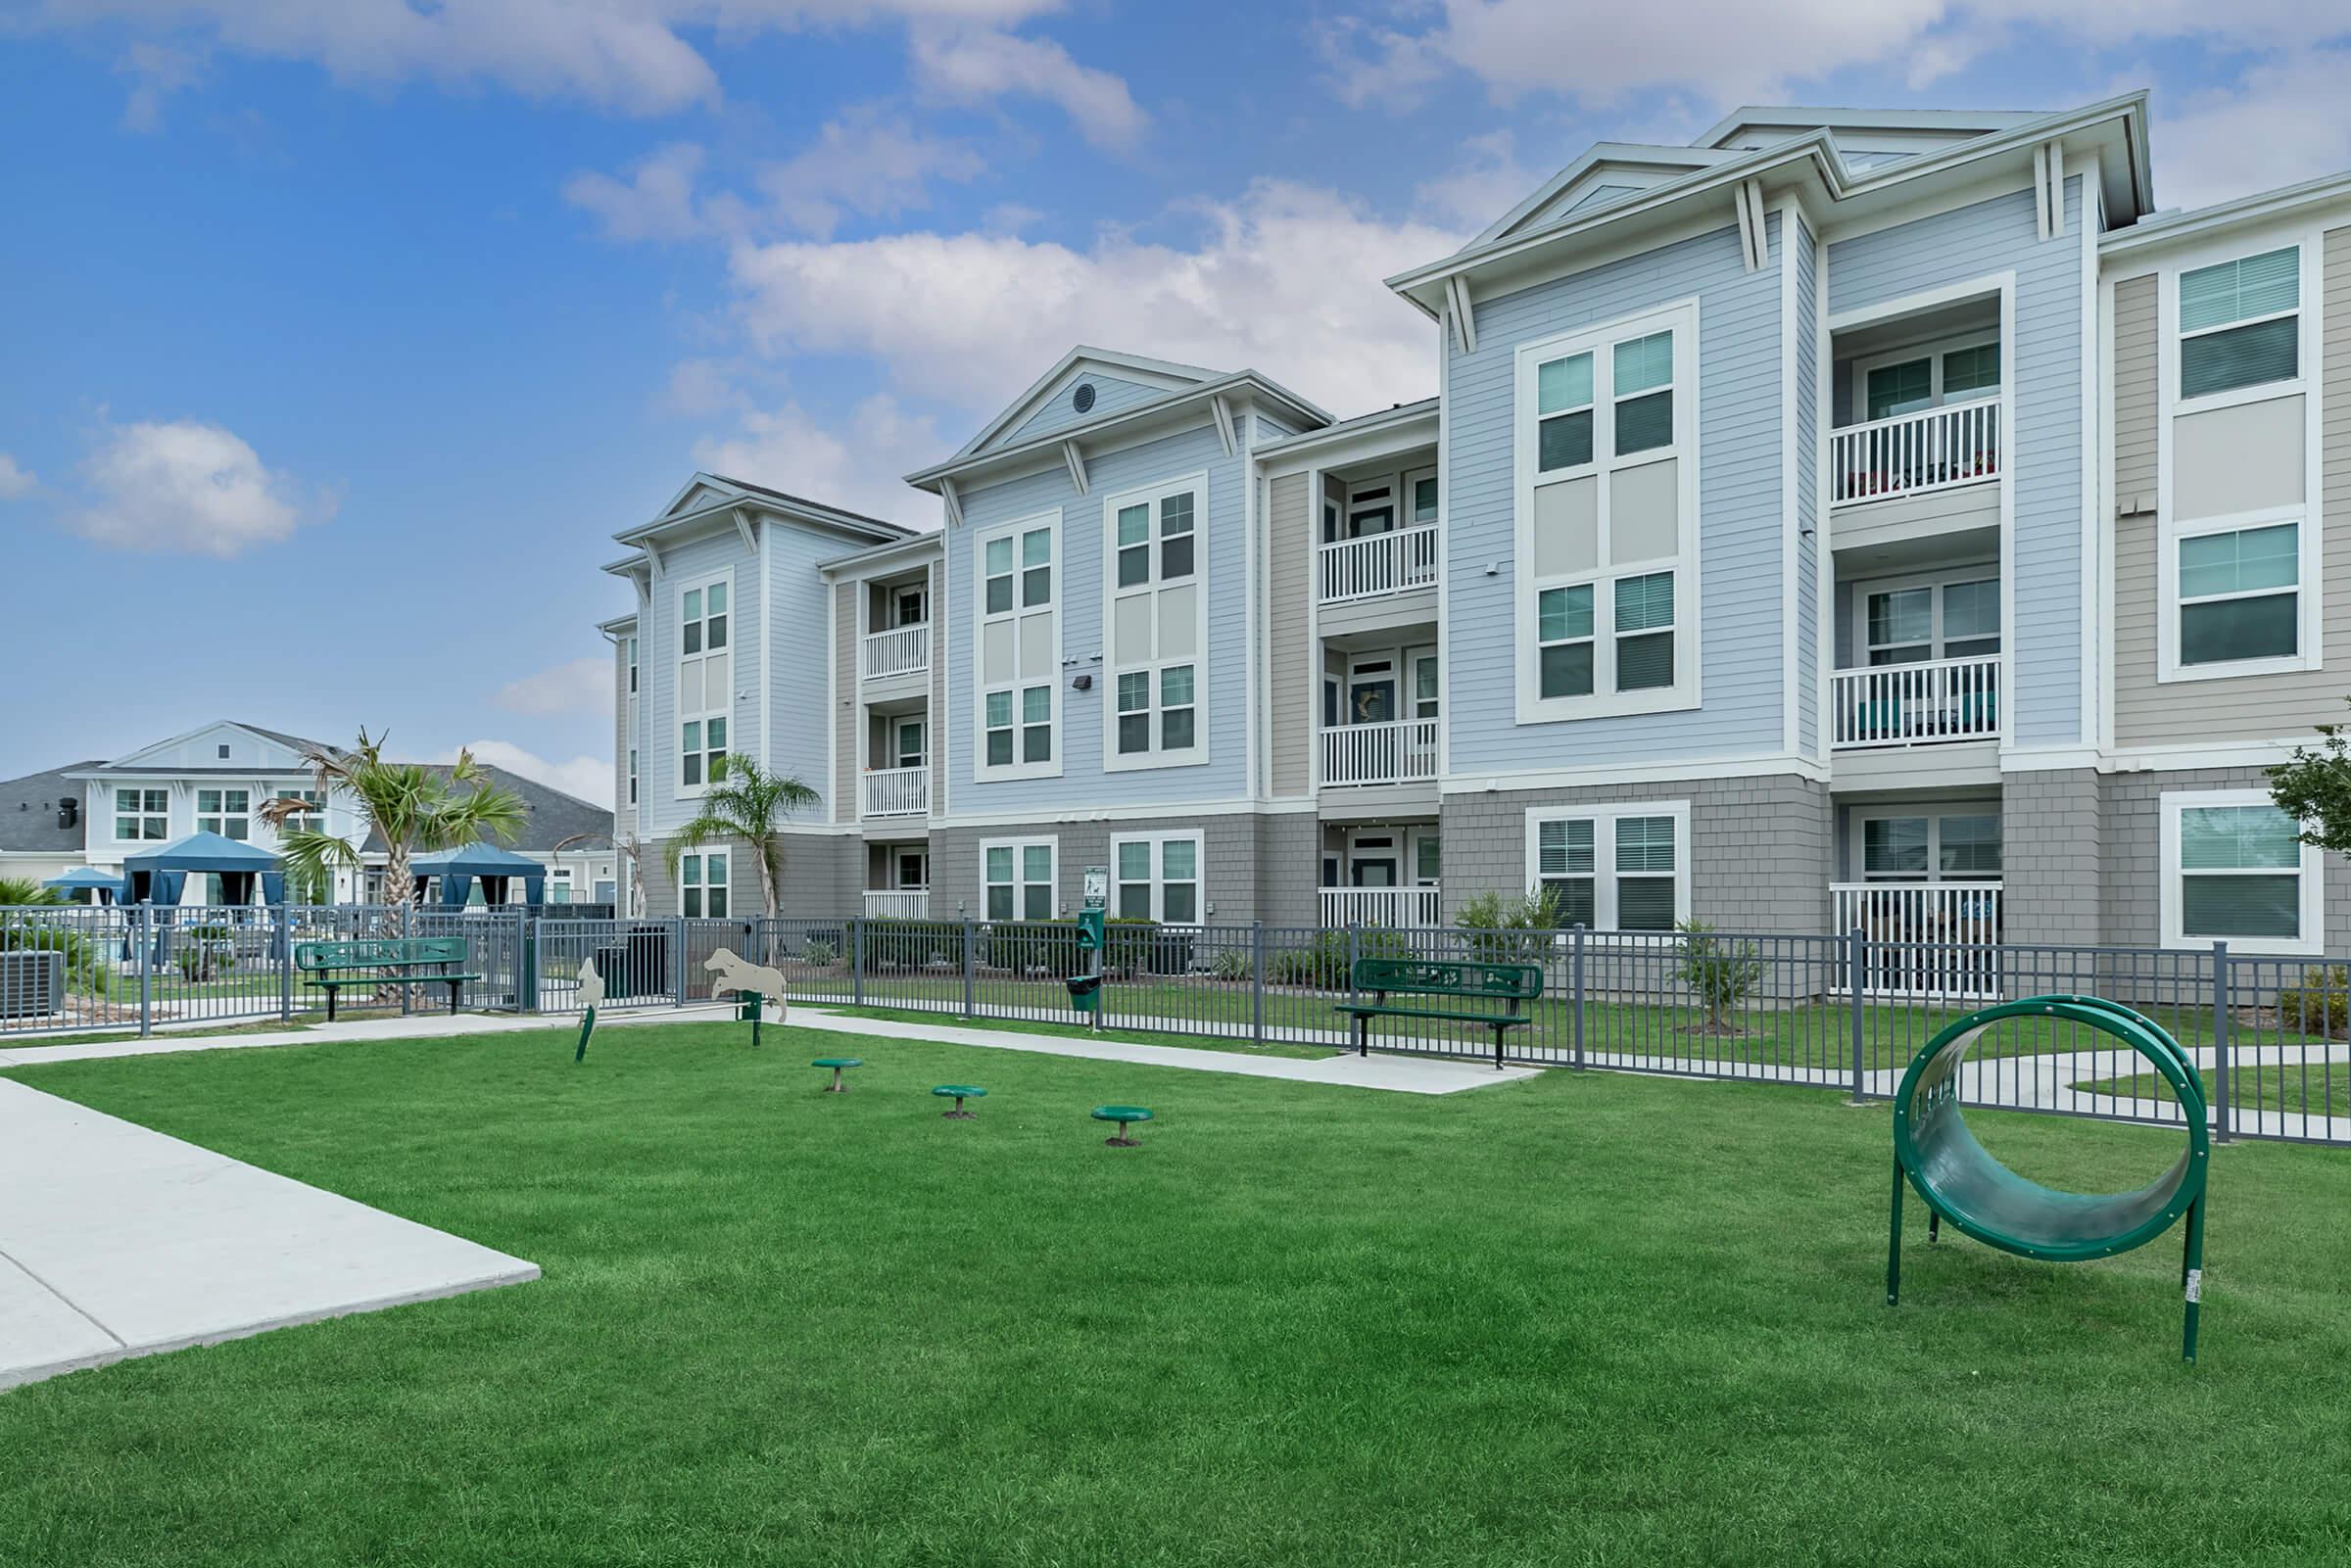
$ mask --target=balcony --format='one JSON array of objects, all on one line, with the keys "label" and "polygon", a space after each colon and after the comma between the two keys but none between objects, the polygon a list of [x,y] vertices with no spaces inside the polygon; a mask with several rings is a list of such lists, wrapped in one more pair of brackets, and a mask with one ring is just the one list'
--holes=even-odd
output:
[{"label": "balcony", "polygon": [[863,640],[861,666],[862,678],[869,680],[922,673],[929,669],[930,625],[926,622],[866,634]]},{"label": "balcony", "polygon": [[1996,479],[2001,471],[2001,399],[1996,396],[1844,427],[1832,432],[1830,459],[1831,503],[1845,505],[1925,494]]},{"label": "balcony", "polygon": [[1862,979],[1864,994],[1914,997],[1983,998],[1998,995],[2002,885],[1997,882],[1878,882],[1831,883],[1835,931],[1862,930],[1868,940]]},{"label": "balcony", "polygon": [[1441,898],[1439,886],[1398,887],[1324,887],[1320,889],[1320,916],[1323,927],[1368,926],[1402,929],[1434,927],[1440,926]]},{"label": "balcony", "polygon": [[862,777],[861,815],[866,818],[911,817],[927,815],[929,768],[925,766],[868,770]]},{"label": "balcony", "polygon": [[863,892],[863,915],[872,919],[902,919],[923,920],[929,918],[929,888],[868,889]]},{"label": "balcony", "polygon": [[1319,746],[1319,782],[1325,787],[1392,784],[1432,781],[1438,777],[1438,720],[1430,718],[1349,725],[1320,730]]},{"label": "balcony", "polygon": [[1990,655],[1837,670],[1831,676],[1832,746],[1839,749],[1924,745],[1998,738],[2000,732],[1999,704],[2003,656]]},{"label": "balcony", "polygon": [[1319,547],[1318,590],[1319,602],[1327,605],[1434,586],[1437,568],[1437,529],[1431,526],[1417,526],[1323,544]]}]

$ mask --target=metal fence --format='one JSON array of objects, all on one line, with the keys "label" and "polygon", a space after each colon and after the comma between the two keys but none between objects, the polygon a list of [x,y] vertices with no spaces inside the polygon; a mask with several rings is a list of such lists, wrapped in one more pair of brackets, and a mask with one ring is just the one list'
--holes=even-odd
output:
[{"label": "metal fence", "polygon": [[[1134,926],[1109,927],[1097,1021],[1101,1029],[1274,1045],[1347,1046],[1351,967],[1361,957],[1524,962],[1541,967],[1545,987],[1502,1048],[1506,1062],[1808,1084],[1866,1100],[1891,1097],[1911,1058],[1943,1027],[1991,998],[2073,992],[2114,998],[2154,1017],[2187,1048],[2207,1076],[2216,1134],[2351,1144],[2351,1000],[2340,961],[2230,954],[2229,950],[1894,942],[1847,935]],[[546,909],[411,910],[408,932],[467,938],[467,1007],[564,1014],[579,1009],[582,965],[594,964],[609,1011],[724,1001],[712,957],[720,951],[779,971],[793,1002],[1033,1023],[1077,1024],[1065,981],[1089,968],[1073,924],[873,919],[632,919]],[[391,912],[366,906],[239,911],[71,907],[0,910],[0,1041],[34,1033],[291,1017],[323,1010],[323,997],[291,967],[292,942],[386,934]],[[2175,1124],[2182,1114],[2158,1074],[2111,1038],[2063,1022],[2011,1018],[1980,1031],[1960,1090],[1970,1105]],[[1443,1019],[1379,1019],[1370,1029],[1377,1050],[1490,1057],[1491,1028]],[[379,1005],[429,1008],[404,991]]]},{"label": "metal fence", "polygon": [[[326,1011],[325,993],[294,965],[294,948],[303,943],[393,935],[464,937],[468,946],[459,1005],[472,1011],[515,1011],[531,993],[529,913],[519,909],[409,909],[404,927],[391,908],[354,905],[241,908],[62,905],[0,908],[0,1042],[65,1033],[137,1031],[295,1018]],[[403,987],[369,998],[345,994],[342,1010],[390,1009],[405,1012],[440,1005],[441,989]]]}]

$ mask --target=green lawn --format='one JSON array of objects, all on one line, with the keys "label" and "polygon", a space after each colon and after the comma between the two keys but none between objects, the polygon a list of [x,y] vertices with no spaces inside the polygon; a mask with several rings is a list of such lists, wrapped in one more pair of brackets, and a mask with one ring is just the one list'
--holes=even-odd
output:
[{"label": "green lawn", "polygon": [[[2230,1099],[2233,1106],[2319,1116],[2351,1117],[2351,1064],[2314,1060],[2306,1067],[2300,1063],[2240,1065],[2231,1067]],[[2169,1084],[2149,1068],[2138,1074],[2078,1083],[2076,1089],[2092,1093],[2166,1101],[2176,1099]],[[2198,1069],[2208,1103],[2215,1095],[2214,1077],[2210,1069]]]},{"label": "green lawn", "polygon": [[[2039,1266],[1957,1239],[1930,1249],[1914,1203],[1901,1308],[1882,1306],[1889,1114],[1811,1090],[1560,1072],[1454,1097],[1425,1098],[780,1029],[754,1054],[737,1024],[613,1028],[573,1068],[568,1028],[469,1039],[318,1045],[15,1069],[18,1078],[540,1261],[544,1282],[118,1365],[0,1395],[0,1560],[30,1565],[346,1564],[1295,1565],[2339,1563],[2351,1554],[2351,1498],[2335,1481],[2351,1440],[2350,1154],[2258,1143],[2217,1150],[2202,1365],[2180,1365],[2177,1240],[2094,1266]],[[1991,1147],[2034,1174],[2120,1187],[2167,1163],[2177,1135],[2065,1118],[1971,1116]],[[1106,1151],[1085,1110],[1108,1100],[1155,1107],[1139,1151]],[[993,1090],[972,1123],[940,1120],[929,1087],[973,1078]],[[849,1096],[822,1096],[808,1058],[840,1049],[868,1060]]]}]

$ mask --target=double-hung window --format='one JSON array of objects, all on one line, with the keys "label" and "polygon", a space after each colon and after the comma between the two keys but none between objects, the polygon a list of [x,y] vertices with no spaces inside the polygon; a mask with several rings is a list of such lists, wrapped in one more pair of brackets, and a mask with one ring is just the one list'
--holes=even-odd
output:
[{"label": "double-hung window", "polygon": [[2324,951],[2322,853],[2301,841],[2299,825],[2271,801],[2266,789],[2163,793],[2161,800],[2162,885],[2159,898],[2163,941],[2172,946],[2205,946],[2218,939],[2256,952],[2316,955]]},{"label": "double-hung window", "polygon": [[1061,772],[1056,736],[1059,729],[1059,519],[1057,514],[1002,525],[976,535],[979,725],[975,777],[984,780],[1053,776]]},{"label": "double-hung window", "polygon": [[163,788],[121,787],[115,790],[116,838],[120,841],[163,841],[168,838],[168,793]]},{"label": "double-hung window", "polygon": [[2300,246],[2287,247],[2181,272],[2178,282],[2178,396],[2183,402],[2296,378],[2300,373]]},{"label": "double-hung window", "polygon": [[1201,664],[1206,637],[1205,555],[1199,541],[1207,494],[1205,478],[1198,477],[1113,498],[1105,503],[1106,552],[1114,564],[1105,590],[1109,642],[1108,681],[1115,709],[1103,742],[1105,768],[1128,769],[1206,761],[1205,729],[1201,721]]},{"label": "double-hung window", "polygon": [[1142,835],[1118,835],[1113,837],[1113,912],[1121,919],[1147,920],[1179,925],[1197,924],[1203,907],[1201,886],[1202,833],[1192,832]]},{"label": "double-hung window", "polygon": [[303,800],[307,809],[286,819],[285,830],[289,832],[324,832],[326,824],[324,798],[322,792],[313,788],[294,788],[282,792],[285,798]]},{"label": "double-hung window", "polygon": [[1688,303],[1622,322],[1522,346],[1517,354],[1517,710],[1520,723],[1692,707],[1697,703],[1697,309]]},{"label": "double-hung window", "polygon": [[2182,525],[2175,538],[2176,563],[2177,662],[2182,667],[2239,664],[2245,661],[2298,660],[2302,636],[2300,519],[2244,528],[2223,526],[2206,532],[2200,524]]},{"label": "double-hung window", "polygon": [[242,788],[200,788],[197,792],[196,830],[238,841],[250,839],[250,791]]},{"label": "double-hung window", "polygon": [[1597,930],[1666,931],[1690,918],[1689,804],[1681,800],[1528,811],[1526,821],[1527,879],[1530,889],[1551,894],[1561,925],[1582,925]]},{"label": "double-hung window", "polygon": [[698,795],[716,776],[728,751],[732,689],[730,628],[731,572],[681,588],[678,594],[677,731],[679,737],[678,794]]},{"label": "double-hung window", "polygon": [[729,907],[730,851],[717,850],[687,854],[679,862],[681,912],[688,918],[726,918]]},{"label": "double-hung window", "polygon": [[1050,837],[987,842],[982,845],[985,917],[991,921],[1048,921],[1056,914],[1057,840]]}]

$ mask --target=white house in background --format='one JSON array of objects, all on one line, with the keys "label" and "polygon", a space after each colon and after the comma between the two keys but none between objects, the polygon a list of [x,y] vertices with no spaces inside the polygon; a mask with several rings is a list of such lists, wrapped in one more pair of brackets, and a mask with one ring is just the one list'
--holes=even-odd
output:
[{"label": "white house in background", "polygon": [[[280,795],[318,800],[318,826],[349,840],[360,829],[351,801],[338,795],[319,800],[313,776],[301,759],[318,741],[224,719],[114,758],[77,763],[0,783],[0,876],[41,880],[83,866],[120,877],[125,858],[202,831],[270,848],[277,836],[260,816],[262,803]],[[617,885],[609,810],[498,768],[484,767],[491,780],[523,797],[529,817],[512,848],[548,863],[550,902],[612,902]],[[361,847],[365,871],[337,873],[332,895],[336,902],[364,902],[380,895],[383,845],[374,839]],[[192,875],[184,887],[183,905],[216,902],[215,879]]]}]

